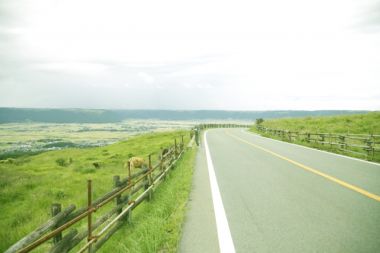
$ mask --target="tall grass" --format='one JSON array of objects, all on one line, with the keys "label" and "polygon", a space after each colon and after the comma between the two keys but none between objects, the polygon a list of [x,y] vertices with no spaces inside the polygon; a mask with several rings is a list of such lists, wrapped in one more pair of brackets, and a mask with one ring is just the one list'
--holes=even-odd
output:
[{"label": "tall grass", "polygon": [[380,112],[372,112],[365,114],[335,116],[312,117],[296,118],[287,118],[281,119],[265,120],[262,124],[263,126],[268,128],[286,130],[303,132],[307,132],[332,133],[340,133],[363,134],[380,134]]},{"label": "tall grass", "polygon": [[[188,142],[188,133],[184,131],[175,131],[141,135],[118,143],[103,147],[82,149],[71,148],[63,150],[46,152],[33,156],[25,156],[18,158],[12,163],[0,163],[0,228],[0,252],[4,251],[11,245],[43,223],[50,217],[50,204],[57,202],[62,204],[64,208],[73,203],[78,207],[85,206],[86,202],[86,179],[93,179],[94,199],[113,189],[113,183],[112,179],[113,175],[127,176],[127,171],[123,168],[123,164],[131,154],[146,157],[150,153],[159,151],[161,147],[172,145],[174,138],[184,134]],[[188,153],[182,163],[184,167],[189,167],[192,157]],[[94,168],[93,162],[97,162],[102,166]],[[157,193],[155,198],[160,199]],[[153,205],[153,201],[147,205]],[[182,179],[177,178],[173,181]]]},{"label": "tall grass", "polygon": [[147,252],[145,253],[156,252],[177,252],[181,231],[182,223],[185,215],[186,205],[191,187],[191,182],[196,151],[197,150],[193,149],[186,153],[182,159],[176,164],[176,168],[168,175],[165,182],[158,187],[153,196],[153,200],[149,202],[144,202],[141,207],[136,209],[132,215],[132,225],[124,226],[114,234],[112,238],[102,248],[101,252],[125,253],[129,252],[134,253]]},{"label": "tall grass", "polygon": [[[322,133],[345,134],[375,134],[380,135],[380,112],[369,112],[371,113],[362,114],[335,116],[312,117],[298,118],[289,118],[281,119],[265,120],[261,125],[267,128],[303,133]],[[324,145],[313,142],[308,143],[308,142],[296,140],[295,143],[302,145],[337,153],[364,159],[366,157],[357,153],[348,152],[340,149],[336,146]],[[271,135],[268,133],[262,133],[257,130],[256,126],[253,126],[250,130],[268,137],[281,140],[288,141],[288,138],[283,139],[279,136]],[[380,152],[377,151],[371,159],[378,162],[380,161]],[[361,151],[357,147],[355,151]]]}]

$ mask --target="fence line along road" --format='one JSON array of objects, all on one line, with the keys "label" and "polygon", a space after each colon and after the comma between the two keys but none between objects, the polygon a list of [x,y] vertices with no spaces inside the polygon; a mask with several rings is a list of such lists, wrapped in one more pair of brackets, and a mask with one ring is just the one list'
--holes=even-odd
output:
[{"label": "fence line along road", "polygon": [[[87,250],[90,252],[96,252],[120,227],[124,222],[129,223],[131,220],[131,212],[141,203],[152,198],[153,190],[165,177],[169,171],[175,164],[185,151],[184,136],[181,136],[181,140],[178,144],[175,138],[173,145],[160,151],[159,154],[150,154],[148,157],[148,163],[147,167],[136,172],[132,173],[130,164],[128,164],[128,176],[122,180],[119,176],[113,176],[114,187],[111,191],[93,201],[92,198],[92,181],[88,179],[87,186],[87,193],[88,205],[84,207],[77,209],[75,205],[70,205],[63,210],[61,204],[57,203],[52,204],[51,209],[52,218],[11,246],[5,253],[21,253],[28,252],[42,245],[46,242],[52,240],[52,247],[46,251],[53,253],[61,253],[68,252],[74,248],[87,238],[87,242],[80,248],[78,252],[83,252]],[[199,143],[199,134],[201,129],[216,127],[247,127],[247,125],[227,124],[202,124],[193,128],[190,134],[190,143]],[[111,202],[115,201],[115,206],[103,214],[95,220],[93,214]],[[73,225],[87,219],[87,229],[72,228]],[[153,155],[158,155],[159,159],[154,165],[153,163]]]},{"label": "fence line along road", "polygon": [[199,124],[197,127],[202,130],[202,129],[213,128],[249,128],[253,125],[245,124],[241,124],[227,123],[206,123],[204,124]]},{"label": "fence line along road", "polygon": [[199,145],[200,133],[201,130],[203,130],[211,128],[248,128],[252,127],[252,125],[246,124],[225,123],[205,123],[197,125],[192,129],[192,133],[196,134],[195,135],[195,140],[197,145]]},{"label": "fence line along road", "polygon": [[334,149],[332,148],[338,149],[338,150],[363,156],[368,160],[375,160],[380,161],[380,159],[376,156],[380,150],[380,135],[376,134],[350,134],[328,133],[321,133],[301,132],[267,128],[261,125],[256,125],[257,130],[261,132],[269,135],[281,137],[281,139],[291,142],[296,141],[319,144],[326,148]]},{"label": "fence line along road", "polygon": [[[54,203],[51,208],[52,218],[35,230],[10,247],[5,253],[20,252],[18,253],[28,252],[38,247],[51,239],[53,245],[48,252],[55,253],[68,252],[80,243],[87,238],[87,242],[78,252],[82,252],[86,250],[90,252],[96,252],[124,222],[130,222],[132,210],[146,199],[150,200],[152,196],[154,187],[157,186],[175,164],[185,151],[184,136],[181,136],[181,140],[178,144],[175,138],[174,144],[166,149],[166,153],[161,148],[158,161],[154,166],[152,163],[152,153],[148,157],[148,162],[147,167],[137,172],[132,174],[131,165],[128,163],[128,175],[125,179],[121,180],[119,176],[114,176],[114,189],[92,202],[92,181],[88,180],[87,184],[88,206],[76,209],[75,205],[71,205],[62,211],[60,204]],[[115,201],[115,206],[110,210],[97,219],[93,221],[93,214],[112,201]],[[70,229],[63,237],[63,232],[65,232],[75,224],[87,218],[87,228],[80,231],[76,228]],[[102,228],[99,232],[95,233],[98,228]]]}]

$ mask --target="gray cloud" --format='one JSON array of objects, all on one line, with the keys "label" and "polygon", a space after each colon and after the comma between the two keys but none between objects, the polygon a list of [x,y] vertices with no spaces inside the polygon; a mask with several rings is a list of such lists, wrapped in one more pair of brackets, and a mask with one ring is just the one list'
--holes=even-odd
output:
[{"label": "gray cloud", "polygon": [[374,23],[378,25],[380,25],[380,1],[378,0],[374,0],[369,6],[368,15],[368,19],[374,22],[371,23]]},{"label": "gray cloud", "polygon": [[[81,16],[71,19],[54,18],[53,14],[43,11],[37,14],[32,7],[36,4],[43,6],[39,0],[29,1],[2,0],[0,4],[0,106],[35,107],[133,108],[214,109],[320,109],[327,104],[333,109],[335,100],[346,106],[356,106],[360,109],[376,109],[380,105],[371,98],[362,94],[356,94],[359,86],[362,91],[373,90],[380,77],[375,63],[380,61],[378,56],[379,46],[368,47],[374,36],[362,39],[364,27],[379,27],[380,18],[379,3],[370,10],[365,5],[358,19],[363,28],[353,31],[353,37],[331,38],[332,29],[325,36],[319,32],[329,28],[330,23],[320,24],[320,16],[310,12],[319,20],[310,19],[307,24],[318,24],[316,28],[304,26],[296,19],[289,18],[290,14],[280,11],[274,16],[281,15],[278,20],[271,20],[261,13],[259,3],[253,3],[257,8],[236,9],[234,18],[226,22],[224,12],[216,13],[212,22],[208,16],[190,23],[186,11],[180,15],[169,12],[146,21],[139,19],[138,15],[130,19],[124,13],[115,19],[113,14],[99,21],[97,15]],[[309,32],[311,39],[298,36],[298,29]],[[106,24],[95,30],[87,20]],[[66,1],[51,0],[51,4],[66,5]],[[221,5],[227,14],[231,7]],[[204,6],[202,1],[191,7],[197,10],[197,4]],[[284,21],[283,27],[278,28],[279,20]],[[328,96],[323,96],[323,90],[328,90]],[[270,23],[266,34],[265,22]],[[268,4],[263,10],[272,10]],[[327,21],[339,20],[339,11],[336,18]],[[170,15],[174,15],[179,24],[174,21]],[[49,26],[50,18],[54,20],[53,25]],[[34,20],[26,14],[34,14]],[[318,93],[309,97],[309,92]],[[296,21],[297,27],[290,26]],[[289,31],[283,31],[289,25]],[[245,11],[243,16],[238,11]],[[295,11],[296,16],[302,11]],[[251,11],[256,11],[254,16]]]},{"label": "gray cloud", "polygon": [[376,33],[380,32],[380,1],[378,0],[369,0],[371,1],[366,1],[364,5],[358,12],[356,16],[357,21],[354,25],[354,29],[355,29],[367,32]]}]

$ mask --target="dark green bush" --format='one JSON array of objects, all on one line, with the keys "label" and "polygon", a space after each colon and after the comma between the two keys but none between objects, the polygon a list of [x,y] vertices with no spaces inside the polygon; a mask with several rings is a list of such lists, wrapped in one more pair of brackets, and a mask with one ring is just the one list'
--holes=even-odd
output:
[{"label": "dark green bush", "polygon": [[64,167],[68,166],[69,164],[66,160],[62,158],[58,158],[57,160],[56,158],[56,162],[59,166]]}]

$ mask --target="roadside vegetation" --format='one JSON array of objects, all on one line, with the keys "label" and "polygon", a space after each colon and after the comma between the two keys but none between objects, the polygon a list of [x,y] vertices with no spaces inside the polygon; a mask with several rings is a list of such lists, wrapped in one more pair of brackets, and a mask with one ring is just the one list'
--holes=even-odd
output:
[{"label": "roadside vegetation", "polygon": [[[372,112],[364,114],[332,116],[314,117],[294,118],[275,119],[267,120],[263,120],[255,121],[265,128],[303,133],[320,133],[343,134],[359,134],[368,135],[372,134],[376,135],[380,135],[380,112]],[[293,142],[302,145],[316,148],[360,158],[364,156],[352,153],[348,153],[339,149],[338,147],[332,147],[328,145],[322,145],[317,143],[294,140]],[[250,130],[267,137],[287,141],[287,139],[267,133],[264,133],[258,130],[256,123]],[[380,155],[377,151],[374,156],[374,161],[380,161]]]},{"label": "roadside vegetation", "polygon": [[339,133],[362,134],[380,134],[380,112],[370,112],[372,113],[350,115],[334,116],[312,117],[295,118],[273,119],[269,120],[265,120],[261,123],[264,127],[276,129],[280,129],[294,131],[312,132],[327,133]]},{"label": "roadside vegetation", "polygon": [[[16,158],[9,158],[0,163],[0,227],[0,252],[4,251],[11,245],[46,221],[50,216],[50,207],[52,203],[62,203],[63,209],[70,204],[74,204],[78,207],[85,206],[87,201],[86,190],[86,179],[93,179],[94,199],[113,189],[113,175],[120,175],[123,179],[128,174],[122,164],[131,156],[138,156],[147,157],[149,153],[158,152],[163,147],[173,145],[173,139],[185,135],[185,144],[189,141],[188,131],[173,131],[140,135],[128,140],[102,147],[88,148],[70,148],[45,152],[35,155],[26,155]],[[171,252],[175,251],[179,238],[179,233],[190,186],[195,150],[191,150],[184,155],[166,181],[157,188],[152,201],[148,203],[143,203],[141,207],[135,210],[132,215],[132,224],[121,228],[103,247],[99,252],[152,252],[156,251]]]},{"label": "roadside vegetation", "polygon": [[185,216],[186,206],[188,200],[191,187],[193,169],[195,158],[196,150],[195,148],[185,153],[183,157],[166,179],[166,181],[160,185],[154,193],[152,202],[143,202],[141,209],[136,209],[132,216],[132,221],[131,225],[121,227],[102,248],[100,252],[126,253],[143,252],[149,253],[152,252],[177,252],[181,235],[182,224]]}]

